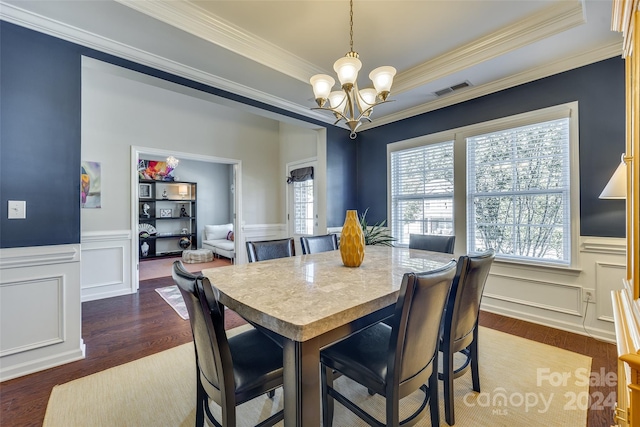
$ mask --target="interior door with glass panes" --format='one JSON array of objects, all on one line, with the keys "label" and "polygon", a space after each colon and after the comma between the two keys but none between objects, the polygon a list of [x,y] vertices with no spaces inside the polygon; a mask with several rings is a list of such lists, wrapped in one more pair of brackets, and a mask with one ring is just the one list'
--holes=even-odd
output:
[{"label": "interior door with glass panes", "polygon": [[296,254],[302,254],[302,249],[300,245],[300,236],[314,235],[317,229],[316,194],[316,188],[313,177],[313,171],[316,164],[315,160],[310,162],[291,164],[287,165],[288,182],[287,187],[288,212],[287,217],[289,235],[294,238]]}]

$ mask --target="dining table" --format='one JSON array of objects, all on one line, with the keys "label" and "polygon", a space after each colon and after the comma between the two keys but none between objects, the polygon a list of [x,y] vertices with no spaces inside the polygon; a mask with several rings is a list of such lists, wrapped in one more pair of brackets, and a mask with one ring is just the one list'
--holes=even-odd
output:
[{"label": "dining table", "polygon": [[283,364],[284,426],[319,426],[321,421],[320,368],[320,350],[392,315],[404,274],[411,272],[424,272],[439,268],[452,260],[453,255],[401,247],[366,246],[364,260],[359,267],[345,267],[339,250],[201,270],[218,291],[221,303],[239,314],[256,327],[265,329],[283,344]]}]

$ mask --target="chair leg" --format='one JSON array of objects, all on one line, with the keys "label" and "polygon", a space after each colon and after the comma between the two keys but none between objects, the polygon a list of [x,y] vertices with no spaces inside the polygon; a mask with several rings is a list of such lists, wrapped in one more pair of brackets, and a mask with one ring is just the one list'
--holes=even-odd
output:
[{"label": "chair leg", "polygon": [[333,388],[334,373],[332,369],[321,364],[321,388],[322,410],[323,427],[331,427],[332,425],[334,410],[334,401],[333,397],[329,395],[328,390],[329,387]]},{"label": "chair leg", "polygon": [[197,394],[196,417],[196,421],[195,426],[200,427],[204,425],[204,407],[207,403],[207,398],[203,388],[200,382],[199,372],[197,375]]},{"label": "chair leg", "polygon": [[438,427],[440,424],[439,411],[438,386],[438,380],[437,363],[436,359],[434,371],[430,377],[428,386],[429,388],[429,400],[431,420],[431,425],[434,427]]},{"label": "chair leg", "polygon": [[470,346],[470,355],[471,363],[472,379],[473,391],[480,392],[479,368],[479,364],[478,355],[479,357],[478,348],[478,329],[477,325],[474,334],[474,338]]},{"label": "chair leg", "polygon": [[396,396],[391,396],[387,388],[386,405],[386,427],[396,427],[400,425],[399,406],[399,398]]},{"label": "chair leg", "polygon": [[446,422],[450,425],[455,425],[454,404],[454,396],[453,387],[454,377],[453,354],[449,347],[445,345],[445,350],[443,353],[443,380],[444,396],[445,416]]}]

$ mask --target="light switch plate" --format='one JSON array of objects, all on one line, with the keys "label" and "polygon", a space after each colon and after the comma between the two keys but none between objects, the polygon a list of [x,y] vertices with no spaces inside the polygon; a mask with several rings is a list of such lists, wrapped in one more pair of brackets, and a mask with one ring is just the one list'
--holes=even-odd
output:
[{"label": "light switch plate", "polygon": [[18,201],[8,200],[8,219],[26,219],[26,201]]}]

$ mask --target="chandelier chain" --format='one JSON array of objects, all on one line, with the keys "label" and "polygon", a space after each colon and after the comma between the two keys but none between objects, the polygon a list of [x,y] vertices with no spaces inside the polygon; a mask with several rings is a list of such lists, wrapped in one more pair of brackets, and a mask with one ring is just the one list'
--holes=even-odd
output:
[{"label": "chandelier chain", "polygon": [[353,0],[350,0],[350,51],[352,52],[354,51],[353,46]]}]

